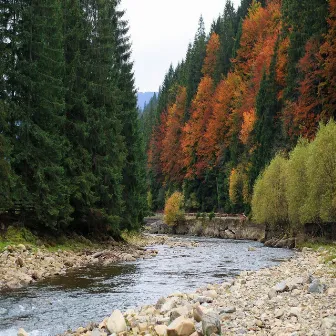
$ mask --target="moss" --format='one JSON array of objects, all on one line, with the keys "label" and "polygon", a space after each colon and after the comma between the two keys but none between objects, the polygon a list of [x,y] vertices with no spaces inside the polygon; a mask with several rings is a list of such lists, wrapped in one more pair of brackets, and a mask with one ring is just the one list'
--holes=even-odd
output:
[{"label": "moss", "polygon": [[44,246],[48,250],[52,252],[59,250],[78,251],[88,249],[101,248],[101,243],[95,243],[86,238],[82,236],[74,235],[71,237],[66,237],[65,235],[44,237],[39,237],[35,235],[30,231],[23,227],[18,227],[10,226],[2,237],[0,237],[0,251],[4,250],[8,245],[16,245],[20,244],[29,245],[33,248]]}]

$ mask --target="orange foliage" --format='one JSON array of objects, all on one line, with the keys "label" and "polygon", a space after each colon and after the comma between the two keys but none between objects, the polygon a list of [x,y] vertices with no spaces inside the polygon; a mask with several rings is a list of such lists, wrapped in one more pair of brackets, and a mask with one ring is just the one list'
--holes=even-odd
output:
[{"label": "orange foliage", "polygon": [[256,120],[256,112],[254,108],[253,108],[249,111],[247,111],[243,113],[243,122],[240,134],[240,139],[242,142],[242,143],[246,145],[248,142],[249,136],[252,130],[253,130],[254,124]]},{"label": "orange foliage", "polygon": [[229,73],[227,79],[221,81],[217,87],[212,100],[213,113],[208,123],[205,135],[200,141],[201,141],[199,148],[199,156],[202,158],[203,164],[209,164],[214,161],[214,158],[218,159],[220,157],[222,148],[229,146],[232,135],[233,127],[233,118],[236,107],[240,105],[240,101],[243,95],[244,86],[240,77],[233,73]]},{"label": "orange foliage", "polygon": [[206,55],[203,66],[202,71],[203,75],[206,76],[213,76],[216,66],[218,59],[218,54],[220,47],[220,42],[219,35],[215,33],[214,32],[211,36],[209,41],[207,45]]},{"label": "orange foliage", "polygon": [[211,103],[213,92],[213,81],[210,77],[206,76],[201,79],[196,96],[192,102],[191,111],[192,111],[190,120],[188,121],[183,130],[184,133],[182,143],[182,148],[184,156],[184,166],[186,169],[186,177],[191,179],[195,174],[199,176],[204,169],[203,162],[197,162],[197,153],[199,149],[199,142],[204,135],[207,123],[211,115],[212,110]]},{"label": "orange foliage", "polygon": [[185,87],[180,87],[177,94],[176,101],[168,110],[166,125],[166,132],[162,142],[161,162],[162,166],[162,170],[167,179],[171,181],[182,181],[184,176],[182,174],[183,165],[183,161],[181,145],[181,136],[183,124],[184,114],[186,106],[187,92]]}]

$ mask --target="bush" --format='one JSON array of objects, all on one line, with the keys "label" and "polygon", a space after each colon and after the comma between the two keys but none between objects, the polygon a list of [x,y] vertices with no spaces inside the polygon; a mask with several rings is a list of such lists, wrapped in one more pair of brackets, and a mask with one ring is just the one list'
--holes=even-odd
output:
[{"label": "bush", "polygon": [[209,213],[209,219],[210,221],[215,218],[215,213],[212,211],[213,212]]},{"label": "bush", "polygon": [[295,148],[291,153],[288,160],[279,155],[274,158],[270,164],[258,178],[255,184],[252,200],[252,218],[258,223],[277,225],[283,226],[289,223],[292,231],[295,231],[298,227],[310,222],[327,222],[331,223],[336,222],[336,124],[332,119],[327,125],[321,125],[314,141],[310,143],[301,139]]},{"label": "bush", "polygon": [[288,206],[288,213],[289,221],[292,225],[292,227],[298,227],[304,223],[303,219],[304,213],[304,206],[307,196],[307,189],[308,185],[307,176],[307,161],[309,150],[309,145],[308,141],[301,140],[295,148],[290,154],[289,160],[287,164],[286,177],[286,195]]},{"label": "bush", "polygon": [[258,223],[265,224],[267,223],[273,225],[288,223],[288,215],[286,193],[285,183],[286,179],[286,168],[287,162],[285,158],[279,155],[277,155],[271,162],[269,165],[258,179],[255,185],[252,200],[252,211],[253,219]]},{"label": "bush", "polygon": [[199,219],[201,217],[201,213],[199,212],[197,212],[196,217],[196,219]]},{"label": "bush", "polygon": [[306,222],[315,222],[319,221],[328,222],[336,222],[336,124],[334,121],[330,121],[326,126],[321,125],[315,140],[309,145],[309,156],[307,160],[307,169],[308,191],[304,208],[303,219]]},{"label": "bush", "polygon": [[184,220],[185,216],[185,213],[183,207],[184,198],[182,194],[179,192],[174,192],[168,199],[165,205],[164,212],[164,217],[166,224],[171,225],[176,225],[176,223],[182,220]]}]

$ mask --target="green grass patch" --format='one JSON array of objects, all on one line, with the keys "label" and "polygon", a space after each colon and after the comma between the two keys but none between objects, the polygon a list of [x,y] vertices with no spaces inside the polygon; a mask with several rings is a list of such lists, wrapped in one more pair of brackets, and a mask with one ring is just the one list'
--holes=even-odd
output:
[{"label": "green grass patch", "polygon": [[53,236],[47,236],[39,237],[35,235],[29,230],[22,227],[18,227],[10,226],[4,234],[0,238],[0,251],[2,251],[9,245],[15,245],[22,244],[31,246],[34,249],[43,247],[47,249],[48,251],[53,252],[60,250],[67,251],[79,251],[87,249],[97,249],[102,248],[102,244],[97,242],[93,242],[86,238],[75,234],[70,237],[66,237],[65,235]]}]

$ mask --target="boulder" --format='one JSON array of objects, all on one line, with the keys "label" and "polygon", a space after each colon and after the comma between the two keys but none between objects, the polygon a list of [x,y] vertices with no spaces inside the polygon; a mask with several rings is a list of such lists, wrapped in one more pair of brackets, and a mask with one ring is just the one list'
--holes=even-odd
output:
[{"label": "boulder", "polygon": [[121,310],[115,310],[109,318],[108,317],[107,324],[107,328],[110,333],[116,333],[116,334],[127,331],[126,321],[125,321],[124,317],[120,311]]},{"label": "boulder", "polygon": [[189,336],[193,333],[195,332],[195,327],[193,321],[182,316],[176,319],[168,326],[167,331],[167,336]]},{"label": "boulder", "polygon": [[185,306],[180,306],[182,307],[175,308],[171,311],[170,316],[170,320],[172,321],[181,316],[187,317],[189,313],[189,309]]},{"label": "boulder", "polygon": [[220,335],[221,333],[221,329],[220,316],[214,312],[207,312],[203,314],[202,319],[202,327],[203,335],[205,336],[209,336],[213,334],[217,334]]},{"label": "boulder", "polygon": [[21,327],[18,331],[17,336],[29,336],[29,334],[22,328]]},{"label": "boulder", "polygon": [[[172,309],[176,307],[176,304],[179,298],[173,297],[164,302],[161,307],[161,313],[165,313],[172,310]],[[156,306],[157,308],[157,305]]]},{"label": "boulder", "polygon": [[205,312],[205,308],[199,305],[195,306],[197,307],[194,307],[193,312],[193,317],[196,322],[201,322],[202,317]]},{"label": "boulder", "polygon": [[324,293],[326,287],[323,283],[322,285],[319,279],[314,279],[310,285],[309,285],[308,289],[308,293],[314,294],[315,293]]},{"label": "boulder", "polygon": [[165,325],[156,325],[154,328],[154,329],[158,336],[165,336],[167,333],[167,328],[169,328]]}]

